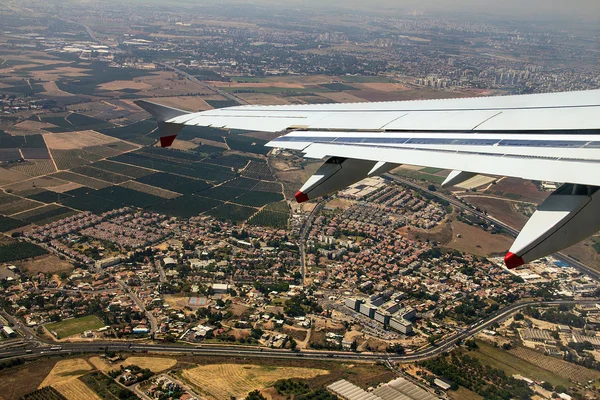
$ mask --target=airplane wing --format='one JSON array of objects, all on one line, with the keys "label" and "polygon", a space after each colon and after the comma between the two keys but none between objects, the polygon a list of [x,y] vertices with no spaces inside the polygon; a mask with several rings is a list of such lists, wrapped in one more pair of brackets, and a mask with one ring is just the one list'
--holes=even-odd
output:
[{"label": "airplane wing", "polygon": [[285,133],[280,137],[270,142],[266,146],[302,151],[309,158],[329,158],[298,192],[295,199],[301,202],[338,190],[369,176],[379,175],[403,164],[425,166],[453,170],[442,186],[456,185],[478,174],[518,177],[532,180],[562,182],[566,184],[541,205],[520,234],[504,261],[513,267],[552,253],[576,243],[600,230],[600,195],[595,196],[600,183],[600,90],[559,93],[477,98],[345,104],[274,106],[240,106],[194,113],[186,113],[146,101],[136,103],[156,116],[165,133],[160,144],[170,144],[181,127],[186,125]]}]

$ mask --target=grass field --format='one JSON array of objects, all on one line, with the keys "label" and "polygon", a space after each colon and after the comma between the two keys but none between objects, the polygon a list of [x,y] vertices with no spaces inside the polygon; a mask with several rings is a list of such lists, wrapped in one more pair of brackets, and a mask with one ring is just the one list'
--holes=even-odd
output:
[{"label": "grass field", "polygon": [[321,375],[327,375],[329,371],[320,369],[287,367],[278,367],[251,365],[232,364],[219,364],[215,365],[200,366],[180,372],[183,378],[204,393],[218,399],[225,399],[243,396],[253,390],[270,386],[280,379],[297,378],[309,379]]},{"label": "grass field", "polygon": [[445,178],[431,173],[427,173],[422,170],[419,171],[415,170],[411,170],[403,168],[399,168],[394,171],[394,174],[401,177],[410,178],[418,180],[441,184],[445,179]]},{"label": "grass field", "polygon": [[66,320],[56,323],[47,324],[46,327],[50,332],[56,332],[59,339],[68,337],[82,333],[87,330],[99,329],[105,325],[100,319],[93,315],[88,315],[88,316]]},{"label": "grass field", "polygon": [[567,377],[554,373],[542,368],[538,365],[533,364],[522,359],[510,353],[483,342],[479,341],[477,343],[479,347],[476,351],[469,352],[469,355],[476,357],[482,364],[491,366],[498,369],[505,371],[507,375],[519,374],[528,378],[550,382],[553,386],[562,385],[569,388],[570,383]]}]

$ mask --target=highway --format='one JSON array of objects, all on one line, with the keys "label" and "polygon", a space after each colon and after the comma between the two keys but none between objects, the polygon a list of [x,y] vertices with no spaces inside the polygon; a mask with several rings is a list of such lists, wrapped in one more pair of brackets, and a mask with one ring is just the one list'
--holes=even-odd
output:
[{"label": "highway", "polygon": [[415,352],[399,355],[388,353],[360,353],[329,351],[297,351],[225,345],[178,345],[144,344],[137,342],[96,342],[74,343],[60,343],[48,344],[36,347],[25,347],[0,349],[0,359],[15,358],[31,359],[58,355],[66,355],[76,353],[102,353],[107,351],[120,352],[144,352],[229,357],[260,358],[324,360],[337,361],[358,361],[371,362],[379,360],[387,360],[401,362],[416,362],[437,356],[443,352],[451,350],[456,344],[478,333],[493,324],[502,321],[515,312],[529,306],[545,306],[567,304],[597,304],[600,299],[580,300],[531,301],[514,304],[496,312],[484,320],[474,324],[465,330],[441,339],[435,345]]},{"label": "highway", "polygon": [[245,105],[250,104],[242,99],[232,94],[218,88],[210,85],[196,78],[192,75],[173,66],[168,64],[162,63],[155,63],[164,67],[171,70],[193,82],[203,86],[212,91],[222,96],[235,102],[240,105]]},{"label": "highway", "polygon": [[[515,237],[519,234],[520,231],[487,214],[480,212],[456,199],[452,197],[446,196],[436,191],[431,191],[424,187],[407,180],[391,174],[383,174],[384,178],[427,193],[438,198],[448,201],[451,204],[465,211],[473,214],[481,218],[502,228]],[[557,259],[571,265],[596,280],[600,280],[600,272],[582,263],[563,253],[555,253],[553,256]]]}]

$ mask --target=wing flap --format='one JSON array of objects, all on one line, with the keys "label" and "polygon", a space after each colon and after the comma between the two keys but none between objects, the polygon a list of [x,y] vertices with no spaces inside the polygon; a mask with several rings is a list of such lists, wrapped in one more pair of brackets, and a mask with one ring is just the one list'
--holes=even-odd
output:
[{"label": "wing flap", "polygon": [[[376,147],[361,145],[352,145],[317,143],[312,143],[303,150],[307,157],[321,159],[325,157],[332,156],[363,160],[380,161],[399,164],[405,164],[471,172],[489,175],[518,177],[533,180],[563,182],[600,186],[600,162],[583,161],[579,160],[549,159],[523,156],[498,154],[485,154],[429,149]],[[583,175],[580,171],[587,171]]]}]

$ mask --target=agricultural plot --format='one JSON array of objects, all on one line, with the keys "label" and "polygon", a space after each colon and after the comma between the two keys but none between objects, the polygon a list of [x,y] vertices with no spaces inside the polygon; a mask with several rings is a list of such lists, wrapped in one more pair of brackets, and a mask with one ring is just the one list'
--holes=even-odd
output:
[{"label": "agricultural plot", "polygon": [[42,135],[36,134],[37,135],[14,136],[8,134],[0,129],[0,148],[4,149],[13,148],[46,148],[46,146]]},{"label": "agricultural plot", "polygon": [[250,191],[236,198],[234,202],[238,204],[256,207],[261,207],[267,204],[278,201],[283,200],[283,195],[280,193],[265,192],[255,191]]},{"label": "agricultural plot", "polygon": [[95,168],[92,166],[88,166],[84,166],[73,169],[73,172],[76,173],[98,179],[108,182],[117,184],[122,183],[131,179],[131,178],[123,175]]},{"label": "agricultural plot", "polygon": [[131,178],[139,178],[155,173],[150,170],[129,165],[116,162],[106,160],[102,160],[91,165],[92,167],[103,170],[130,177]]},{"label": "agricultural plot", "polygon": [[34,223],[39,225],[43,225],[54,221],[62,219],[77,213],[73,210],[67,208],[55,205],[47,205],[35,209],[18,214],[14,217],[30,223]]},{"label": "agricultural plot", "polygon": [[25,147],[20,149],[24,159],[29,160],[50,159],[50,155],[48,149],[44,147],[45,148],[31,148],[27,147],[26,149]]},{"label": "agricultural plot", "polygon": [[24,226],[28,225],[26,222],[15,219],[9,217],[1,216],[0,214],[0,232],[7,232]]},{"label": "agricultural plot", "polygon": [[336,91],[356,90],[360,90],[355,87],[347,85],[340,83],[331,83],[327,84],[320,84],[319,86],[329,90]]},{"label": "agricultural plot", "polygon": [[66,196],[52,191],[43,190],[33,194],[25,196],[30,199],[45,203],[53,203],[58,201],[61,195],[62,197]]},{"label": "agricultural plot", "polygon": [[184,175],[192,176],[207,180],[212,182],[219,183],[235,178],[237,174],[232,173],[230,168],[210,164],[202,163],[197,163],[193,165],[195,175],[189,175],[189,169],[183,169],[180,173]]},{"label": "agricultural plot", "polygon": [[254,190],[266,192],[278,193],[282,193],[282,186],[280,183],[276,182],[269,182],[259,181],[254,188]]},{"label": "agricultural plot", "polygon": [[36,245],[32,244],[28,242],[14,242],[9,244],[0,246],[0,263],[16,261],[39,256],[49,253],[44,249]]},{"label": "agricultural plot", "polygon": [[106,121],[101,120],[81,114],[76,113],[72,113],[66,117],[66,121],[76,128],[80,128],[84,130],[93,130],[104,129],[109,128],[114,126]]},{"label": "agricultural plot", "polygon": [[0,214],[11,215],[19,213],[33,209],[41,206],[40,202],[31,201],[33,200],[24,199],[17,197],[15,201],[0,203]]},{"label": "agricultural plot", "polygon": [[92,366],[88,362],[81,358],[77,358],[73,359],[69,359],[58,361],[43,381],[39,386],[40,388],[54,386],[61,383],[71,382],[78,377],[92,370]]},{"label": "agricultural plot", "polygon": [[271,181],[275,181],[276,179],[275,175],[274,175],[269,166],[266,162],[261,162],[253,160],[250,163],[242,173],[243,176],[260,180]]},{"label": "agricultural plot", "polygon": [[52,160],[48,159],[39,159],[37,160],[30,160],[12,165],[8,168],[10,169],[31,177],[36,177],[51,174],[57,171]]},{"label": "agricultural plot", "polygon": [[200,138],[210,140],[216,142],[224,142],[224,136],[228,136],[227,132],[221,129],[207,127],[185,126],[178,135],[178,139],[185,140],[191,140],[196,138]]},{"label": "agricultural plot", "polygon": [[225,183],[224,186],[242,189],[247,190],[253,190],[255,187],[260,181],[248,178],[240,177]]},{"label": "agricultural plot", "polygon": [[265,208],[248,220],[248,223],[255,225],[271,227],[277,229],[283,229],[287,228],[290,215],[289,207],[285,201],[274,203],[272,203],[266,206]]},{"label": "agricultural plot", "polygon": [[172,162],[179,164],[191,164],[200,161],[204,158],[194,153],[174,149],[154,147],[147,147],[139,150],[135,154],[144,154],[156,159],[164,160]]},{"label": "agricultural plot", "polygon": [[224,204],[207,212],[207,213],[215,218],[225,220],[229,220],[235,222],[239,222],[248,220],[251,216],[257,212],[257,210],[253,208],[231,204]]},{"label": "agricultural plot", "polygon": [[206,190],[201,192],[201,196],[224,201],[229,201],[234,199],[244,194],[248,193],[248,191],[243,189],[234,188],[225,186],[218,186]]},{"label": "agricultural plot", "polygon": [[86,147],[82,150],[84,150],[101,157],[102,158],[112,157],[120,154],[124,152],[132,150],[138,147],[131,145],[124,142],[114,142],[114,144],[106,145],[102,145]]},{"label": "agricultural plot", "polygon": [[105,326],[104,322],[94,315],[88,315],[83,317],[67,319],[60,322],[52,323],[45,325],[46,329],[51,332],[55,332],[59,339],[73,336],[84,332],[87,330],[95,330]]},{"label": "agricultural plot", "polygon": [[227,149],[220,147],[203,144],[194,149],[193,151],[206,157],[216,155],[214,154],[219,154],[225,151]]},{"label": "agricultural plot", "polygon": [[152,211],[163,214],[165,214],[181,218],[188,218],[199,215],[224,203],[217,200],[202,197],[194,195],[188,195],[186,196],[182,196],[153,206],[148,209]]},{"label": "agricultural plot", "polygon": [[73,379],[67,382],[62,382],[54,385],[55,389],[67,400],[103,400],[94,393],[94,392],[79,379]]},{"label": "agricultural plot", "polygon": [[128,181],[120,185],[120,186],[137,191],[138,192],[160,197],[164,199],[172,199],[181,196],[181,194],[152,186],[148,185],[135,181]]},{"label": "agricultural plot", "polygon": [[304,379],[310,379],[320,375],[324,375],[329,374],[329,371],[319,369],[292,367],[277,367],[253,365],[231,364],[215,364],[209,365],[199,366],[195,368],[183,370],[181,374],[183,378],[202,391],[217,399],[225,399],[243,397],[252,390],[265,388],[274,384],[277,380],[293,378]]},{"label": "agricultural plot", "polygon": [[137,179],[139,182],[176,192],[184,194],[192,194],[211,187],[207,182],[184,177],[162,172],[160,172]]},{"label": "agricultural plot", "polygon": [[68,170],[76,168],[91,163],[91,162],[100,160],[102,157],[81,149],[62,150],[56,149],[51,149],[52,156],[56,164],[56,167],[60,170]]},{"label": "agricultural plot", "polygon": [[210,106],[216,109],[220,108],[231,107],[239,105],[236,101],[232,100],[205,100]]},{"label": "agricultural plot", "polygon": [[93,357],[89,359],[89,362],[93,364],[97,369],[105,373],[116,369],[120,369],[121,366],[126,367],[130,365],[135,365],[143,369],[145,368],[149,369],[153,372],[158,373],[165,371],[172,368],[177,364],[177,360],[172,358],[158,357],[143,357],[133,356],[117,363],[108,363],[103,359],[99,357]]},{"label": "agricultural plot", "polygon": [[91,389],[101,398],[105,400],[117,400],[125,398],[137,398],[130,390],[125,388],[118,384],[111,378],[98,371],[94,371],[79,378],[85,385]]},{"label": "agricultural plot", "polygon": [[267,141],[262,139],[252,138],[240,135],[231,135],[226,138],[226,142],[229,147],[233,150],[263,155],[267,155],[271,148],[269,147],[264,147]]},{"label": "agricultural plot", "polygon": [[101,189],[110,186],[110,184],[106,182],[92,178],[66,171],[62,171],[52,175],[53,177],[67,181],[76,183],[78,184],[96,189]]},{"label": "agricultural plot", "polygon": [[65,397],[55,389],[49,386],[47,386],[21,397],[20,400],[72,400]]},{"label": "agricultural plot", "polygon": [[156,140],[148,135],[156,129],[156,122],[152,119],[147,120],[143,120],[127,126],[99,130],[100,133],[123,140],[132,142],[143,145],[150,145]]},{"label": "agricultural plot", "polygon": [[226,167],[230,167],[238,170],[243,168],[247,165],[250,160],[250,157],[245,157],[238,155],[228,155],[226,156],[217,157],[209,159],[203,161],[206,163],[209,163]]},{"label": "agricultural plot", "polygon": [[590,369],[570,363],[566,361],[552,357],[544,355],[536,351],[522,347],[518,347],[509,351],[513,355],[532,364],[571,380],[583,384],[589,381],[594,381],[600,378],[600,371]]},{"label": "agricultural plot", "polygon": [[98,214],[122,207],[122,204],[103,198],[97,197],[91,192],[86,194],[70,198],[61,199],[61,203],[66,206],[83,211],[89,211],[93,213]]},{"label": "agricultural plot", "polygon": [[163,202],[165,200],[160,197],[147,194],[143,194],[135,190],[120,186],[111,186],[106,188],[99,190],[94,193],[95,196],[100,197],[106,200],[118,201],[120,203],[136,207],[143,208]]}]

